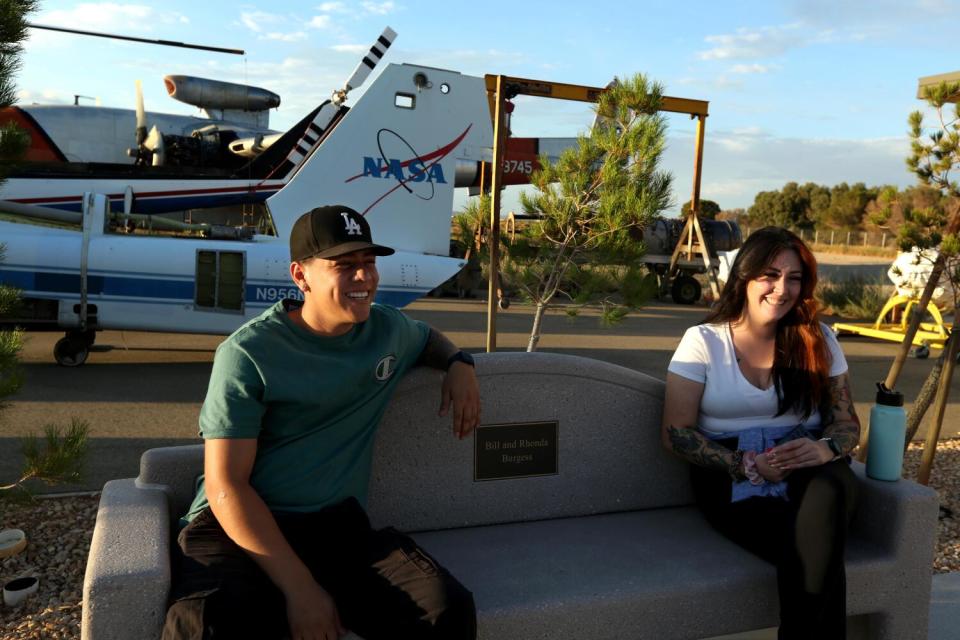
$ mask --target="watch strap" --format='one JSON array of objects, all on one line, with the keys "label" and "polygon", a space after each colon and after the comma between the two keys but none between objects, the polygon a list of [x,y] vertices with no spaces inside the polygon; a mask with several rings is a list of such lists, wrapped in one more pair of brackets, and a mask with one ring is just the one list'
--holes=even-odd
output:
[{"label": "watch strap", "polygon": [[454,362],[461,362],[475,368],[475,363],[472,355],[462,350],[459,350],[447,359],[446,370],[450,368]]}]

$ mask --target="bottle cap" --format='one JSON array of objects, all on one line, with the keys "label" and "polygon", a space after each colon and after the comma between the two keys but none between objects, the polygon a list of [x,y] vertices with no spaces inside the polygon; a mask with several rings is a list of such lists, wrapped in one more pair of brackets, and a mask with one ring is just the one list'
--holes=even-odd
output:
[{"label": "bottle cap", "polygon": [[889,389],[885,386],[884,382],[878,382],[877,385],[878,391],[876,397],[876,403],[880,405],[902,407],[904,402],[903,393]]}]

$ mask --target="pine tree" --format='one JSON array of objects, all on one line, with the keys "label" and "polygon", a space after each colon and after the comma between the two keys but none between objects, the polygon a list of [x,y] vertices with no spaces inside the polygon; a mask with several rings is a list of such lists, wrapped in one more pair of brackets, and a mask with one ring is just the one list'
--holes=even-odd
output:
[{"label": "pine tree", "polygon": [[520,289],[536,308],[527,351],[534,351],[539,341],[543,314],[558,293],[578,304],[601,303],[604,321],[614,322],[656,292],[656,276],[642,273],[639,260],[643,251],[640,230],[670,205],[671,176],[658,168],[665,147],[666,119],[658,112],[662,99],[662,87],[639,74],[623,82],[614,82],[596,103],[597,122],[588,135],[579,135],[577,147],[565,150],[553,165],[544,156],[540,160],[542,168],[530,177],[536,193],[521,193],[521,203],[526,213],[538,216],[507,246],[504,272],[508,283]]},{"label": "pine tree", "polygon": [[[36,0],[0,0],[0,108],[10,107],[16,100],[14,76],[20,65],[21,42],[26,38],[26,14],[35,8]],[[0,330],[0,403],[19,389],[22,383],[22,373],[19,366],[18,355],[22,346],[22,334],[18,329]],[[14,163],[22,157],[28,143],[25,133],[14,124],[10,123],[0,128],[0,184]],[[16,290],[0,282],[0,317],[10,316],[19,304],[19,296]],[[0,261],[3,260],[3,245],[0,245]]]},{"label": "pine tree", "polygon": [[[75,419],[66,431],[55,425],[47,425],[42,443],[34,434],[23,438],[24,467],[20,478],[12,484],[0,485],[0,496],[16,496],[29,495],[23,483],[33,479],[54,483],[79,479],[85,455],[88,429],[87,422]],[[0,0],[0,108],[10,107],[16,100],[14,76],[20,66],[20,55],[27,28],[26,15],[35,9],[37,2],[33,0]],[[22,346],[22,332],[15,328],[0,331],[0,403],[19,389],[23,381],[18,356]],[[0,127],[0,184],[10,169],[23,155],[29,142],[26,134],[13,123]],[[0,282],[0,318],[13,314],[19,303],[19,291]],[[27,493],[13,493],[5,490],[20,489]],[[3,260],[3,246],[0,244],[0,261]]]}]

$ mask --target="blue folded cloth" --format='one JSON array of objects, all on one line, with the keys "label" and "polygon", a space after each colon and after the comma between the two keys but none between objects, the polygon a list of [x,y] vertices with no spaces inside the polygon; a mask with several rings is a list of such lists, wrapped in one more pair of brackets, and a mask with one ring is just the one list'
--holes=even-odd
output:
[{"label": "blue folded cloth", "polygon": [[[814,435],[797,426],[785,426],[783,427],[756,427],[733,432],[726,432],[718,434],[704,434],[713,440],[719,440],[737,438],[738,442],[737,448],[745,452],[750,451],[761,453],[774,446],[788,436],[810,437]],[[768,481],[758,485],[753,484],[749,480],[733,481],[731,491],[731,504],[753,497],[773,497],[787,500],[787,482],[783,481],[773,483]],[[791,433],[799,429],[799,433]]]}]

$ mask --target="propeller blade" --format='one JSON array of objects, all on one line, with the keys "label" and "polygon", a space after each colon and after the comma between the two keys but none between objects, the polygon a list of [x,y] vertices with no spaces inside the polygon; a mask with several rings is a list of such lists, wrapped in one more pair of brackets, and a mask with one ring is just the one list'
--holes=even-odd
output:
[{"label": "propeller blade", "polygon": [[147,135],[147,125],[142,88],[142,84],[140,80],[135,80],[136,94],[136,141],[139,146],[143,143]]},{"label": "propeller blade", "polygon": [[373,44],[368,52],[346,82],[343,88],[344,94],[362,85],[371,72],[382,58],[397,36],[396,32],[388,26]]}]

